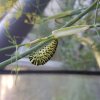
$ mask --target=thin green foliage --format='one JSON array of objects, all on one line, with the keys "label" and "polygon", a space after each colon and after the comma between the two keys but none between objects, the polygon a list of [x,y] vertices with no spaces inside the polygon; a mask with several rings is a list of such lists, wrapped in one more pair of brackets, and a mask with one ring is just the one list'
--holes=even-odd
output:
[{"label": "thin green foliage", "polygon": [[[96,1],[98,1],[96,7],[94,20],[94,25],[96,25],[96,20],[98,16],[98,12],[99,6],[100,5],[99,0]],[[94,27],[97,34],[100,39],[100,35],[97,29],[97,27]]]},{"label": "thin green foliage", "polygon": [[[97,10],[99,6],[99,3],[96,3],[100,1],[96,0],[92,5],[91,3],[91,6],[86,9],[74,18],[68,22],[68,23],[63,26],[63,27],[67,27],[72,25],[78,21],[79,20],[90,11],[96,6],[95,23],[95,25],[92,25],[92,27],[96,26],[97,27],[96,23],[97,15],[97,11],[99,10]],[[36,46],[33,45],[32,49],[31,49],[28,51],[20,55],[14,54],[16,55],[12,57],[12,63],[13,62],[22,58],[23,57],[24,57],[28,55],[33,51],[31,50],[35,50],[41,46],[42,45],[38,45],[43,42],[43,41],[39,41],[41,42],[39,44],[38,42]],[[74,49],[74,47],[69,45],[69,46],[68,45],[65,47],[66,46],[64,45],[64,49],[65,49],[64,52],[68,52],[67,50],[66,47],[68,46],[68,48],[69,48],[69,53],[66,54],[68,55],[69,54],[68,58],[67,61],[69,60],[71,62],[69,63],[73,65],[76,63],[72,61],[74,60],[70,58],[74,55],[72,50],[72,52],[70,52],[72,49]],[[88,60],[87,58],[87,62],[90,58],[93,58],[89,56],[92,55],[87,53],[86,55],[83,53],[83,52],[81,53],[85,55],[84,57],[83,56],[81,60],[79,59],[77,60],[76,65],[81,65],[83,62],[83,58],[85,59],[86,56],[89,58]],[[11,59],[8,59],[8,60],[1,63],[0,66],[2,68],[7,65],[11,63],[10,61]],[[13,45],[15,45],[15,47],[18,45],[14,44],[15,42],[14,38],[13,37],[13,41],[11,41]],[[70,38],[68,42],[70,42],[68,44],[72,44],[71,43],[72,38]],[[50,40],[49,39],[52,37],[49,38],[48,36],[44,41]],[[27,15],[29,19],[30,16],[26,14],[26,17]],[[66,43],[65,44],[67,43],[66,39],[65,38],[64,43],[66,41]],[[77,43],[76,41],[75,46]],[[100,25],[98,25],[99,26],[100,28]],[[74,46],[74,41],[73,44]],[[74,56],[73,58],[75,59]],[[41,38],[39,39],[41,40]],[[79,63],[80,62],[82,63]]]}]

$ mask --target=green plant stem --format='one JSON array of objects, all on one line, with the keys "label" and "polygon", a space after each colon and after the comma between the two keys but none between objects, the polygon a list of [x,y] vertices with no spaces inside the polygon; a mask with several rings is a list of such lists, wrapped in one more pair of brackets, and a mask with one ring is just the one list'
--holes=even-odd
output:
[{"label": "green plant stem", "polygon": [[63,26],[64,27],[68,27],[72,25],[80,19],[86,14],[90,11],[92,10],[90,9],[93,9],[96,5],[98,1],[99,0],[95,0],[97,1],[93,1],[95,2],[88,8],[81,13],[70,21]]},{"label": "green plant stem", "polygon": [[[40,42],[44,41],[49,37],[45,37],[43,38],[37,39],[31,42],[24,44],[15,45],[6,47],[5,48],[1,48],[0,51],[0,52],[14,48],[16,48],[16,46],[19,48],[19,47],[27,45],[31,45],[30,46]],[[100,24],[95,24],[97,25],[93,24],[95,25],[90,25],[90,28],[100,27]]]},{"label": "green plant stem", "polygon": [[68,11],[61,12],[53,16],[47,17],[48,18],[43,18],[43,21],[48,21],[52,19],[57,19],[61,18],[68,17],[81,13],[85,8],[81,8],[83,9],[80,9]]},{"label": "green plant stem", "polygon": [[[48,18],[43,18],[42,22],[47,21],[54,19],[57,19],[66,17],[70,17],[74,15],[80,14],[81,13],[85,10],[87,9],[85,8],[81,8],[83,9],[79,9],[67,11],[61,12],[53,16],[47,17]],[[90,9],[92,10],[97,9],[94,7],[92,8]],[[98,5],[98,8],[100,8],[100,5]]]},{"label": "green plant stem", "polygon": [[[72,25],[80,19],[86,14],[94,7],[96,6],[97,2],[97,0],[92,4],[92,5],[81,13],[76,17],[62,27],[67,27]],[[53,39],[51,37],[53,36],[50,37],[46,39],[48,40],[45,41],[45,43],[41,43],[37,45],[34,47],[33,47],[29,50],[24,53],[17,56],[18,58],[17,57],[18,60],[26,56],[35,50],[36,50],[45,44],[47,42],[51,40],[49,39]],[[4,68],[9,64],[16,61],[16,56],[12,56],[14,57],[7,59],[9,60],[4,61],[1,63],[0,64],[0,69],[3,69]]]},{"label": "green plant stem", "polygon": [[16,45],[5,47],[0,49],[0,52],[10,49],[15,48],[17,46],[18,48],[22,46],[25,46],[27,44],[20,44],[20,45]]},{"label": "green plant stem", "polygon": [[90,28],[100,27],[100,24],[92,24],[94,25],[90,25]]},{"label": "green plant stem", "polygon": [[0,49],[0,52],[4,51],[9,49],[16,48],[17,45],[18,48],[22,46],[29,45],[30,46],[40,42],[44,41],[49,37],[45,37],[43,38],[37,39],[31,42],[24,44],[13,45],[11,46],[5,47]]},{"label": "green plant stem", "polygon": [[[26,56],[34,51],[35,51],[43,46],[47,43],[51,41],[54,37],[52,36],[47,37],[47,41],[46,39],[44,42],[42,42],[31,48],[29,48],[31,49],[19,55],[17,55],[17,60],[18,60]],[[4,69],[7,65],[16,61],[16,55],[12,57],[7,60],[0,63],[0,69]]]},{"label": "green plant stem", "polygon": [[96,7],[95,13],[94,24],[96,24],[96,21],[98,13],[99,4],[99,0],[96,1],[98,1]]}]

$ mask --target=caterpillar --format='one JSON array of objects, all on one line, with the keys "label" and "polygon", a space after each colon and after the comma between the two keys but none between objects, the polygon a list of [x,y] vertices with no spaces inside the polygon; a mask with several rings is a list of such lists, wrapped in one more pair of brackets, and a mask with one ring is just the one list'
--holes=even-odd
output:
[{"label": "caterpillar", "polygon": [[47,61],[51,59],[51,58],[54,54],[56,50],[58,44],[58,40],[57,39],[53,39],[52,41],[45,46],[39,50],[38,49],[35,53],[34,51],[33,53],[29,55],[29,59],[32,64],[37,65],[44,65]]}]

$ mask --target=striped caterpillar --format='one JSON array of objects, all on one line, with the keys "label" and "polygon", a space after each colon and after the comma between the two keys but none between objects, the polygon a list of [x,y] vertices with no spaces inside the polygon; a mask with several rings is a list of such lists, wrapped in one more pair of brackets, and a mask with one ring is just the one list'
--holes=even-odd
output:
[{"label": "striped caterpillar", "polygon": [[33,53],[29,55],[29,58],[32,64],[37,65],[42,65],[46,63],[47,61],[51,59],[51,58],[54,54],[56,50],[58,44],[58,40],[57,39],[53,39],[52,41],[45,46],[35,52],[33,52]]}]

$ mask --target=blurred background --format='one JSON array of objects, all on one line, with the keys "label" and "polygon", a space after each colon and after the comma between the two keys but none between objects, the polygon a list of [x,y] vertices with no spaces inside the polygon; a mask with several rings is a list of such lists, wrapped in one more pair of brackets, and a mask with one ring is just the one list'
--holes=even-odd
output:
[{"label": "blurred background", "polygon": [[[7,39],[8,44],[9,42],[10,40],[11,44],[10,45],[15,45],[17,41],[18,45],[20,43],[24,44],[39,38],[51,35],[51,33],[53,30],[61,28],[66,23],[73,18],[78,15],[77,12],[72,15],[74,16],[69,16],[62,18],[57,18],[59,19],[53,18],[54,19],[49,19],[46,21],[42,21],[51,16],[53,16],[60,13],[64,11],[70,11],[84,8],[89,6],[95,1],[93,0],[70,0],[61,0],[63,1],[57,0],[48,0],[47,5],[45,5],[45,7],[43,11],[42,11],[38,8],[43,6],[39,5],[39,1],[36,1],[36,3],[38,7],[34,8],[38,14],[38,21],[39,19],[40,23],[37,22],[32,24],[29,22],[25,23],[28,25],[23,27],[23,23],[22,25],[22,29],[18,28],[18,25],[15,26],[13,30],[12,31],[12,29],[8,30],[11,31],[15,37],[12,38],[12,40],[8,38]],[[57,64],[56,68],[57,67],[60,67],[61,69],[74,70],[99,70],[98,64],[97,64],[95,56],[93,52],[89,46],[85,45],[78,40],[79,39],[74,36],[68,36],[70,37],[66,37],[59,39],[59,42],[56,53],[55,54],[52,59],[45,64],[46,68],[48,68],[47,66],[55,67],[55,64]],[[76,23],[74,24],[79,25],[89,25],[94,24],[94,21],[96,20],[96,24],[99,24],[100,20],[99,10],[97,11],[97,15],[95,19],[95,13],[96,13],[95,9],[87,14]],[[77,33],[82,37],[88,37],[98,45],[98,49],[99,49],[100,39],[99,33],[100,29],[98,28],[93,28],[95,29],[90,29],[88,30],[83,33]],[[0,8],[1,10],[0,15],[1,20],[6,18],[4,16],[6,15],[13,6],[16,0],[0,0],[1,7]],[[23,66],[28,68],[32,67],[32,69],[34,65],[31,64],[27,56],[26,58],[23,58],[15,63],[14,64],[14,65],[19,64],[19,66]],[[6,52],[4,52],[4,55],[2,55],[2,51],[1,54],[1,59],[5,60],[12,56],[13,51],[9,53],[10,50]],[[29,49],[30,48],[26,46],[18,48],[18,54],[20,54]],[[22,2],[18,3],[16,7],[14,7],[15,10],[19,8],[20,8],[21,3]],[[24,27],[28,27],[29,29],[26,30],[27,32],[25,34],[25,29]],[[22,35],[15,36],[18,32]],[[2,42],[0,45],[3,45],[3,39],[1,39],[1,43]],[[15,32],[14,29],[16,30],[19,29],[19,32],[18,30],[17,33],[14,33]],[[5,55],[7,56],[4,59],[2,56],[6,56]],[[21,28],[20,23],[20,19],[19,21],[19,25]],[[5,44],[4,45],[8,46],[8,45]],[[24,33],[21,34],[23,32],[24,30]],[[14,41],[15,43],[15,44],[13,43]],[[13,65],[12,63],[11,67]],[[41,66],[38,67],[41,68]],[[7,8],[8,10],[5,9]],[[19,16],[18,14],[17,17]],[[16,40],[13,39],[15,38]]]},{"label": "blurred background", "polygon": [[[23,75],[19,75],[15,74],[17,75],[0,75],[0,100],[99,100],[100,84],[99,76],[75,75],[54,75],[42,74],[44,75],[39,74],[27,75],[29,74]],[[59,43],[55,54],[50,61],[48,61],[45,65],[41,66],[36,66],[30,63],[28,56],[19,60],[14,63],[11,64],[6,67],[7,70],[38,70],[68,70],[95,71],[99,71],[99,68],[97,63],[93,52],[90,47],[86,46],[88,45],[83,45],[76,37],[72,36],[68,37],[66,37],[59,39]],[[28,32],[21,42],[22,44],[27,43],[41,37],[49,36],[53,30],[58,29],[63,26],[67,22],[72,19],[79,14],[77,14],[73,15],[73,16],[56,19],[51,19],[47,21],[43,22],[42,20],[45,18],[58,14],[64,11],[69,11],[73,10],[82,9],[86,7],[88,7],[96,0],[48,0],[47,5],[46,4],[43,11],[40,10],[39,5],[34,9],[38,9],[38,16],[41,23],[34,23],[33,27],[32,27],[31,31]],[[76,23],[75,22],[76,25],[89,24],[89,25],[93,24],[96,19],[96,23],[100,23],[100,10],[98,9],[97,15],[95,19],[95,14],[96,10],[94,10],[85,15],[85,16]],[[2,20],[13,6],[17,0],[0,0],[0,20]],[[100,28],[95,28],[97,29],[90,29],[83,33],[78,34],[82,37],[90,37],[98,46],[99,48],[100,40]],[[17,53],[20,54],[30,49],[26,46],[24,47],[19,47]],[[13,55],[5,54],[11,57]],[[38,3],[38,0],[35,1]]]}]

